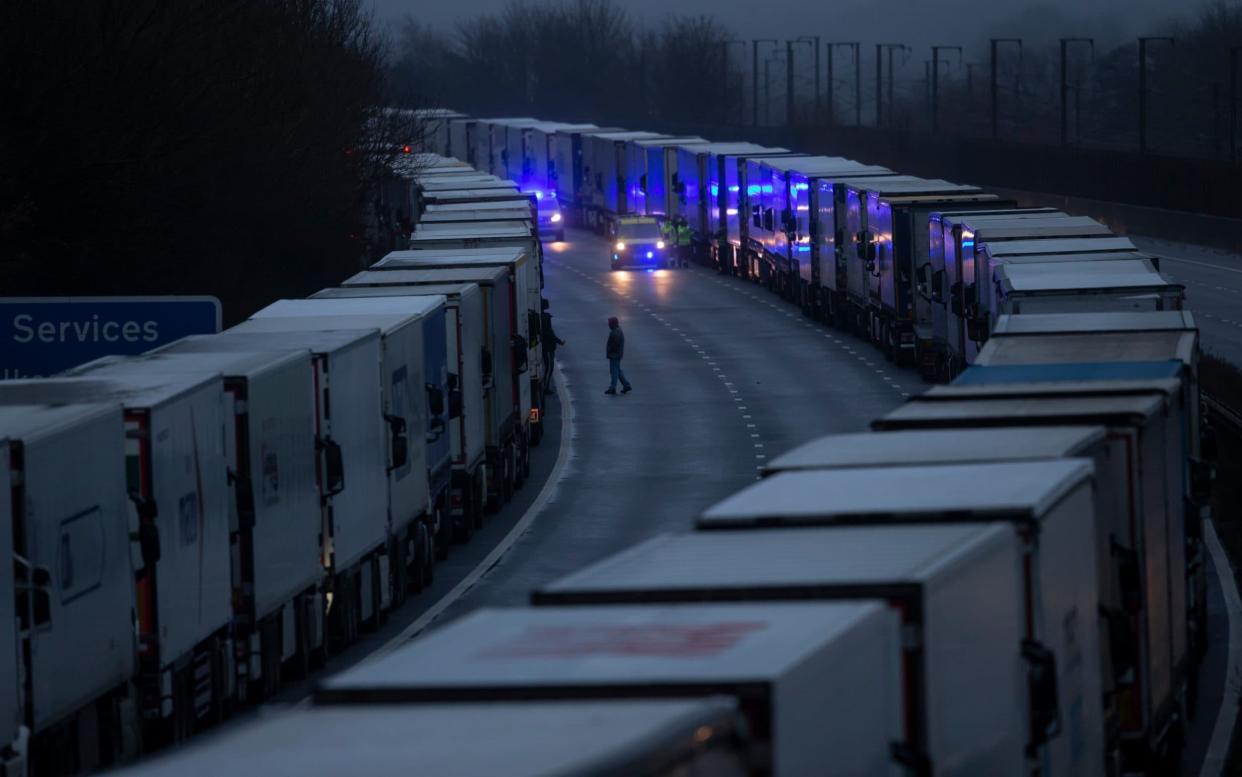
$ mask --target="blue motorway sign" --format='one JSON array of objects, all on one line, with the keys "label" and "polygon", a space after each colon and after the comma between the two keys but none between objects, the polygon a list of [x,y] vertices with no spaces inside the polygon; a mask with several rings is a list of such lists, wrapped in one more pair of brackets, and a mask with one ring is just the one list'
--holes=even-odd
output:
[{"label": "blue motorway sign", "polygon": [[105,355],[121,355],[141,353],[189,335],[219,333],[221,325],[221,307],[218,298],[207,296],[147,296],[143,297],[0,297],[0,379],[48,376]]}]

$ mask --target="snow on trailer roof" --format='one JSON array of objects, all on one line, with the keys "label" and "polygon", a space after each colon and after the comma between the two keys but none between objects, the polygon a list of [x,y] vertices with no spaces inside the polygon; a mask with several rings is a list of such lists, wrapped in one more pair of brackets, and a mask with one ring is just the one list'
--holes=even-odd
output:
[{"label": "snow on trailer roof", "polygon": [[97,361],[74,368],[56,377],[0,381],[0,404],[73,404],[117,402],[128,408],[152,408],[166,404],[212,383],[221,384],[221,374],[173,374],[137,364]]},{"label": "snow on trailer roof", "polygon": [[263,331],[235,327],[218,334],[189,336],[178,341],[179,351],[187,353],[203,353],[272,350],[305,349],[314,354],[330,354],[345,350],[370,340],[378,340],[380,334],[378,329],[359,330],[355,329],[328,329],[285,331]]},{"label": "snow on trailer roof", "polygon": [[[392,706],[311,707],[266,714],[236,729],[152,758],[124,771],[130,777],[152,777],[175,774],[184,777],[271,777],[277,775],[405,774],[415,767],[419,773],[439,777],[477,777],[482,774],[509,777],[615,777],[647,774],[665,758],[675,762],[733,734],[738,726],[735,700],[724,697],[693,699],[477,703]],[[469,742],[487,743],[485,747],[467,746]]]},{"label": "snow on trailer roof", "polygon": [[327,678],[316,691],[316,703],[555,698],[580,697],[589,692],[613,698],[651,694],[661,685],[710,691],[774,681],[788,675],[824,645],[873,618],[884,617],[883,604],[833,602],[655,606],[481,608],[390,653]]},{"label": "snow on trailer roof", "polygon": [[509,200],[494,200],[482,202],[466,202],[432,203],[425,207],[425,213],[447,213],[480,210],[506,210],[523,208],[529,211],[530,199],[529,195],[519,195]]},{"label": "snow on trailer roof", "polygon": [[883,434],[863,433],[824,436],[806,443],[771,460],[763,469],[764,476],[783,471],[811,469],[896,465],[935,464],[1072,457],[1104,438],[1104,429],[1097,427],[1060,427],[1052,426],[1030,430],[980,430],[974,429],[891,432]]},{"label": "snow on trailer roof", "polygon": [[299,319],[307,317],[341,318],[381,321],[391,319],[395,322],[429,315],[444,307],[445,299],[441,296],[430,295],[411,299],[384,298],[372,299],[352,298],[282,299],[254,313],[250,319]]},{"label": "snow on trailer roof", "polygon": [[748,142],[714,142],[695,146],[686,149],[698,154],[733,154],[751,152],[762,152],[770,149],[761,145]]},{"label": "snow on trailer roof", "polygon": [[973,195],[986,194],[981,188],[972,185],[958,184],[940,179],[897,180],[881,177],[876,177],[851,184],[850,188],[870,194],[874,193],[883,198],[888,195],[899,196],[937,195],[945,194],[954,195],[968,194]]},{"label": "snow on trailer roof", "polygon": [[528,256],[527,252],[522,246],[495,246],[484,248],[408,250],[391,252],[373,265],[371,269],[406,268],[455,267],[474,265],[484,265],[511,264]]},{"label": "snow on trailer roof", "polygon": [[1128,238],[1111,235],[1101,235],[1078,238],[1055,238],[1040,240],[1015,240],[988,244],[989,253],[994,257],[1018,256],[1036,254],[1089,253],[1098,252],[1137,252],[1137,248]]},{"label": "snow on trailer roof", "polygon": [[1064,216],[1048,213],[1046,218],[1037,216],[1016,219],[1010,222],[1002,220],[974,225],[967,219],[962,222],[974,230],[976,245],[992,241],[1027,237],[1032,238],[1046,238],[1096,235],[1111,236],[1112,232],[1104,225],[1088,217]]},{"label": "snow on trailer roof", "polygon": [[[1023,381],[1013,379],[1018,374],[1009,367],[980,368],[971,382],[934,387],[915,398],[911,402],[955,401],[964,398],[1059,397],[1081,397],[1156,394],[1172,397],[1181,391],[1181,363],[1170,360],[1155,363],[1158,367],[1139,368],[1130,363],[1101,363],[1093,369],[1099,374],[1089,380],[1076,377],[1087,374],[1082,365],[1061,365],[1060,370],[1046,364],[1041,378]],[[1106,375],[1110,369],[1114,377]]]},{"label": "snow on trailer roof", "polygon": [[405,297],[435,295],[443,295],[449,301],[478,288],[479,284],[472,282],[450,282],[421,285],[363,286],[354,286],[322,289],[311,296],[311,298],[392,297]]},{"label": "snow on trailer roof", "polygon": [[[35,395],[29,403],[4,401],[0,406],[0,440],[11,439],[29,442],[57,435],[64,429],[91,421],[100,416],[113,415],[120,416],[122,406],[119,401],[93,396],[90,388],[79,384],[88,383],[94,385],[97,381],[73,382],[80,385],[75,389],[63,392],[63,398],[50,390],[44,398],[38,398],[36,392],[29,392]],[[8,385],[9,381],[4,381],[0,386]]]},{"label": "snow on trailer roof", "polygon": [[1073,459],[1035,461],[814,470],[783,472],[761,480],[706,510],[695,522],[699,529],[722,529],[752,526],[810,526],[863,521],[891,523],[896,515],[906,520],[937,520],[951,514],[957,521],[1040,518],[1076,486],[1091,479],[1093,467],[1090,461]]},{"label": "snow on trailer roof", "polygon": [[982,223],[992,223],[1004,221],[1018,221],[1022,219],[1037,218],[1064,217],[1069,215],[1054,208],[1028,208],[1015,206],[992,209],[974,209],[954,210],[946,208],[931,214],[931,218],[937,219],[951,226],[962,223],[967,223],[971,225]]},{"label": "snow on trailer roof", "polygon": [[504,200],[525,201],[529,202],[529,196],[521,194],[514,186],[505,188],[485,189],[473,188],[455,189],[440,191],[428,191],[424,190],[421,194],[423,200],[432,203],[445,203],[469,201]]},{"label": "snow on trailer roof", "polygon": [[862,599],[890,594],[893,588],[934,578],[943,568],[1013,529],[998,523],[951,523],[773,529],[758,529],[744,533],[705,531],[658,535],[533,591],[532,602],[539,605],[609,600],[637,602],[708,601],[748,600],[753,601],[828,598]]},{"label": "snow on trailer roof", "polygon": [[445,212],[429,212],[420,217],[418,224],[468,223],[486,221],[517,221],[525,219],[529,221],[532,217],[528,207],[502,209],[460,210]]},{"label": "snow on trailer roof", "polygon": [[613,141],[626,141],[650,139],[660,139],[672,137],[662,133],[643,131],[635,131],[624,130],[619,131],[592,133],[592,137],[599,139]]},{"label": "snow on trailer roof", "polygon": [[687,145],[704,144],[709,143],[706,139],[696,136],[680,136],[673,137],[642,139],[631,141],[637,146],[645,148],[652,148]]},{"label": "snow on trailer roof", "polygon": [[1116,312],[1002,315],[997,318],[991,337],[1019,336],[1064,333],[1115,332],[1140,332],[1174,330],[1198,330],[1192,312],[1181,310],[1177,311]]},{"label": "snow on trailer roof", "polygon": [[1142,337],[1135,337],[1133,332],[1102,332],[1053,334],[990,338],[976,360],[977,364],[988,366],[1015,364],[1045,364],[1083,362],[1145,362],[1175,360],[1191,365],[1197,354],[1198,337],[1196,331],[1176,330],[1147,331]]},{"label": "snow on trailer roof", "polygon": [[1038,425],[1049,419],[1059,423],[1082,423],[1094,425],[1129,424],[1157,414],[1164,405],[1164,398],[1155,394],[1147,393],[1130,395],[1064,396],[1053,394],[1021,396],[973,396],[965,393],[952,400],[945,398],[940,401],[910,401],[873,422],[872,428],[879,431],[909,429],[1002,427]]},{"label": "snow on trailer roof", "polygon": [[519,188],[516,183],[510,180],[497,178],[493,176],[450,176],[437,179],[417,182],[419,189],[425,192],[472,191],[483,191],[496,190],[511,191],[516,195]]},{"label": "snow on trailer roof", "polygon": [[765,158],[759,161],[760,166],[783,172],[793,172],[808,175],[813,175],[818,172],[849,172],[854,173],[874,171],[880,174],[887,174],[893,172],[887,168],[867,164],[843,157],[836,157],[807,155],[802,157],[779,157]]},{"label": "snow on trailer roof", "polygon": [[476,265],[418,269],[387,269],[361,272],[343,282],[343,287],[381,287],[436,284],[451,282],[471,282],[481,284],[491,284],[509,275],[507,267],[500,265],[491,265],[481,266]]},{"label": "snow on trailer roof", "polygon": [[1031,364],[1011,364],[992,366],[971,366],[951,384],[959,387],[992,386],[1012,384],[1031,384],[1066,383],[1076,386],[1103,381],[1109,383],[1113,389],[1147,391],[1150,387],[1148,381],[1180,376],[1185,364],[1177,360],[1152,361],[1082,362]]},{"label": "snow on trailer roof", "polygon": [[996,269],[996,281],[1008,293],[1031,294],[1102,290],[1171,290],[1185,288],[1180,284],[1174,283],[1153,269],[1145,260],[1112,260],[1093,262],[1056,262],[1021,264],[999,264]]},{"label": "snow on trailer roof", "polygon": [[192,350],[184,350],[178,346],[183,341],[177,341],[140,355],[127,357],[102,357],[100,363],[110,363],[123,359],[141,362],[145,368],[173,373],[213,373],[228,377],[252,377],[289,364],[309,359],[309,352],[303,348],[293,348],[276,351],[264,350],[205,353]]},{"label": "snow on trailer roof", "polygon": [[492,238],[532,238],[530,223],[521,221],[484,221],[482,222],[448,222],[416,225],[410,242]]}]

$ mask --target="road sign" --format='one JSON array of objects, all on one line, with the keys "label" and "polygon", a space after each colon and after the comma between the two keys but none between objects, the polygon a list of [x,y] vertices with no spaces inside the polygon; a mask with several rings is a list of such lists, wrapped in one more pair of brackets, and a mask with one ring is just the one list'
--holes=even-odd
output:
[{"label": "road sign", "polygon": [[207,296],[147,296],[139,297],[0,297],[0,379],[48,376],[105,355],[138,354],[189,335],[217,333],[221,326],[221,307],[218,298]]}]

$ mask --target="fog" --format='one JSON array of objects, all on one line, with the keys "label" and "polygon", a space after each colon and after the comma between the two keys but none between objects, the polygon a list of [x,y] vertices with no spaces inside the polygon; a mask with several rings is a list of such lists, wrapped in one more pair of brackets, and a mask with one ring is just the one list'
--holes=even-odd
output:
[{"label": "fog", "polygon": [[[934,4],[915,0],[873,0],[867,3],[837,2],[809,3],[804,0],[768,0],[763,4],[725,0],[627,0],[621,4],[638,20],[655,27],[667,13],[712,15],[742,38],[792,38],[804,35],[819,35],[824,40],[857,40],[866,43],[905,43],[911,45],[920,59],[927,56],[927,47],[934,44],[967,46],[967,57],[982,59],[988,37],[1023,37],[1033,45],[1065,36],[1093,36],[1102,48],[1139,35],[1159,33],[1168,19],[1195,13],[1199,4],[1154,0],[1053,0],[1035,3],[1009,0],[943,0]],[[450,28],[457,21],[504,8],[507,0],[458,0],[452,3],[429,3],[424,0],[371,0],[379,20],[398,24],[408,14],[433,27]]]}]

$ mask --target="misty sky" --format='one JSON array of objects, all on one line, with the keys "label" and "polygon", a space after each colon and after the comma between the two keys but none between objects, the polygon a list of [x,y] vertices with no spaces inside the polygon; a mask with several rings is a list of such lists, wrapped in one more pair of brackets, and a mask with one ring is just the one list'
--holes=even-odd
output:
[{"label": "misty sky", "polygon": [[[1063,36],[1092,36],[1104,47],[1129,37],[1160,32],[1162,20],[1194,11],[1198,0],[1044,0],[1035,3],[1024,0],[869,0],[862,2],[799,0],[766,0],[762,3],[720,0],[619,0],[635,17],[655,25],[668,13],[714,15],[740,37],[767,37],[784,39],[804,35],[822,35],[824,40],[860,40],[864,42],[910,43],[923,52],[930,44],[962,44],[974,47],[991,35],[1052,39]],[[408,13],[435,27],[450,28],[457,20],[503,8],[507,0],[459,0],[433,3],[426,0],[371,0],[381,21],[398,21]],[[981,57],[982,49],[968,52],[968,56]]]}]

